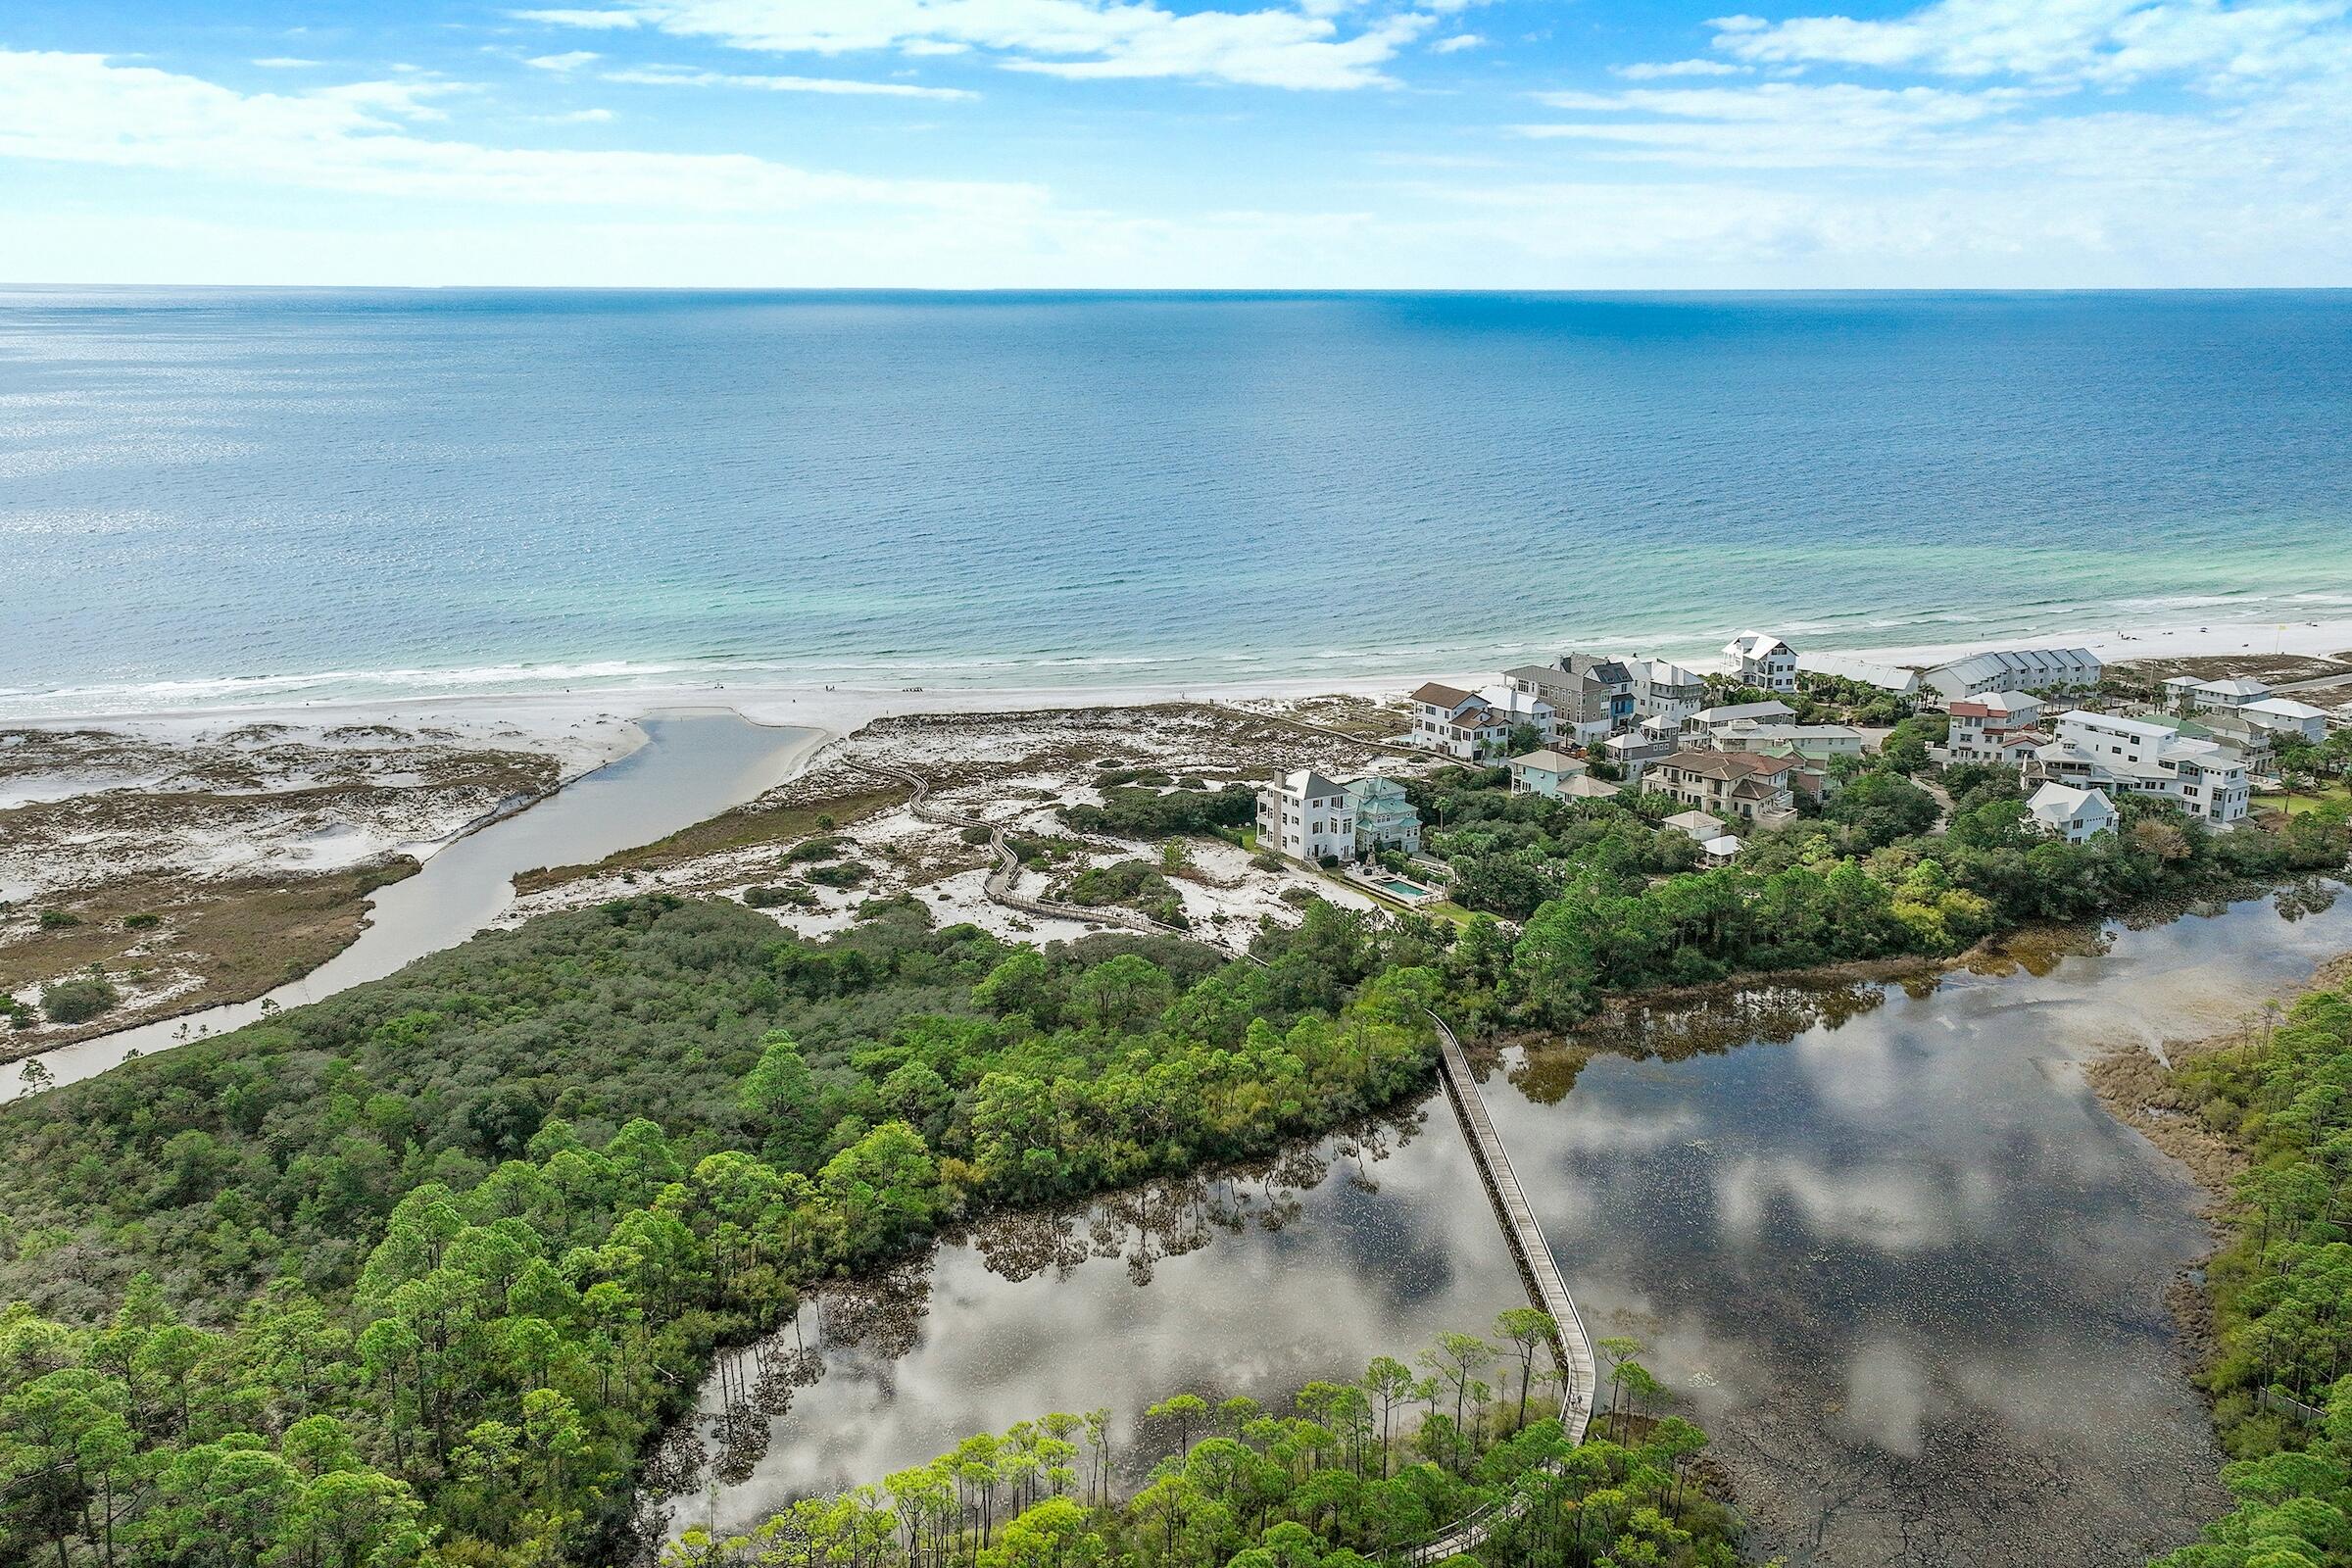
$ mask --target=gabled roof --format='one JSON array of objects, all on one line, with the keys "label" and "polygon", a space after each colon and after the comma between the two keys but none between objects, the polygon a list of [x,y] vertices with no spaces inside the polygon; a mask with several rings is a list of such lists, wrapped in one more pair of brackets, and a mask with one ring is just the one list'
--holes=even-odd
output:
[{"label": "gabled roof", "polygon": [[1690,721],[1705,727],[1741,720],[1759,721],[1778,718],[1794,717],[1794,709],[1775,699],[1752,703],[1726,705],[1702,710],[1691,715]]},{"label": "gabled roof", "polygon": [[1726,646],[1726,653],[1740,658],[1760,660],[1773,654],[1790,652],[1788,644],[1776,636],[1753,631],[1744,631]]},{"label": "gabled roof", "polygon": [[2194,689],[2219,695],[2228,695],[2255,699],[2268,697],[2272,689],[2265,683],[2249,677],[2231,677],[2227,679],[2203,681]]},{"label": "gabled roof", "polygon": [[2015,679],[2020,686],[2040,677],[2056,675],[2094,677],[2105,668],[2100,659],[2086,648],[1984,651],[1929,669],[1922,679],[1932,684],[1973,685],[1987,679]]},{"label": "gabled roof", "polygon": [[1473,700],[1473,693],[1436,682],[1427,682],[1410,694],[1409,701],[1456,710],[1463,704]]},{"label": "gabled roof", "polygon": [[2027,692],[2013,690],[1988,693],[1955,701],[1951,706],[1951,711],[1958,714],[1965,709],[1983,709],[1986,716],[1995,715],[2010,715],[2029,709],[2038,709],[2041,705],[2039,699]]},{"label": "gabled roof", "polygon": [[1509,760],[1513,768],[1523,768],[1559,773],[1586,771],[1588,764],[1582,760],[1548,747]]},{"label": "gabled roof", "polygon": [[2324,710],[2310,705],[2292,700],[2273,697],[2243,704],[2240,712],[2258,712],[2276,716],[2304,720],[2327,717]]},{"label": "gabled roof", "polygon": [[1720,834],[1725,825],[1722,819],[1705,811],[1690,809],[1665,818],[1660,826],[1681,831],[1694,838],[1711,837]]}]

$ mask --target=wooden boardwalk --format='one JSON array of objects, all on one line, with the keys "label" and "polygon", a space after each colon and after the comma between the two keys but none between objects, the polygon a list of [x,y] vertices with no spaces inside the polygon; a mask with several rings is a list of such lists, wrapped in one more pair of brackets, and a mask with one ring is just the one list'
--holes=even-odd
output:
[{"label": "wooden boardwalk", "polygon": [[[1564,1381],[1559,1422],[1570,1445],[1582,1444],[1592,1416],[1597,1380],[1591,1339],[1491,1118],[1470,1064],[1450,1026],[1433,1010],[1430,1015],[1439,1038],[1441,1078],[1531,1301],[1553,1320],[1550,1351]],[[931,805],[927,781],[911,770],[852,760],[853,765],[906,782],[911,789],[910,810],[920,819],[944,825],[987,828],[998,863],[986,879],[987,896],[1006,906],[1055,918],[1125,924],[1142,930],[1167,930],[1135,910],[1087,908],[1020,896],[1009,891],[1019,866],[1001,825]],[[1525,1492],[1518,1492],[1447,1526],[1435,1538],[1397,1550],[1396,1556],[1416,1564],[1434,1564],[1480,1548],[1496,1525],[1517,1517],[1528,1506]],[[1259,963],[1245,948],[1239,956]]]},{"label": "wooden boardwalk", "polygon": [[[1449,1026],[1433,1012],[1440,1043],[1441,1077],[1533,1304],[1550,1316],[1556,1326],[1550,1348],[1564,1381],[1560,1423],[1570,1445],[1583,1442],[1592,1414],[1597,1379],[1590,1337],[1490,1116],[1469,1061]],[[1527,1504],[1523,1493],[1455,1522],[1437,1537],[1410,1549],[1406,1554],[1415,1563],[1435,1563],[1481,1547],[1495,1525],[1518,1515]]]}]

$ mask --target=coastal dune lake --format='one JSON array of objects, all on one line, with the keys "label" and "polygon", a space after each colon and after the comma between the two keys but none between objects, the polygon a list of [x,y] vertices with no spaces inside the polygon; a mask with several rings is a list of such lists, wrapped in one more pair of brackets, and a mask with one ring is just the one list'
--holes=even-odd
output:
[{"label": "coastal dune lake", "polygon": [[[2352,902],[2306,890],[2208,907],[2167,924],[2021,940],[2009,959],[1914,983],[1753,988],[1700,1004],[1635,1012],[1603,1034],[1508,1055],[1485,1085],[1490,1107],[1593,1334],[1636,1336],[1683,1409],[1706,1425],[1763,1555],[1800,1564],[2140,1564],[2223,1509],[2218,1454],[2165,1298],[2211,1242],[2186,1174],[2097,1105],[2080,1068],[2111,1049],[2227,1032],[2352,945]],[[1449,1112],[1435,1095],[1414,1113],[1257,1167],[1121,1195],[1069,1214],[1001,1218],[891,1274],[834,1291],[760,1354],[738,1356],[672,1447],[670,1525],[745,1529],[794,1497],[880,1479],[976,1433],[1051,1410],[1109,1405],[1130,1479],[1174,1443],[1140,1419],[1144,1405],[1182,1390],[1278,1399],[1310,1379],[1354,1376],[1378,1353],[1409,1356],[1443,1329],[1485,1330],[1522,1292]]]}]

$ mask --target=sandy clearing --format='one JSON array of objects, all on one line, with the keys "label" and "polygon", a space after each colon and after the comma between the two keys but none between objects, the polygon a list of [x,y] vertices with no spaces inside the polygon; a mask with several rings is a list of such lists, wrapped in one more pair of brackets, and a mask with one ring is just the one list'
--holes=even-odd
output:
[{"label": "sandy clearing", "polygon": [[[1340,773],[1408,770],[1418,762],[1275,722],[1286,711],[1248,712],[1197,706],[1137,709],[1100,708],[996,714],[905,714],[875,721],[835,745],[817,764],[761,800],[771,810],[831,799],[875,776],[867,768],[909,768],[931,781],[933,805],[1056,844],[1062,853],[1049,866],[1025,865],[1012,892],[1052,900],[1082,870],[1138,858],[1159,864],[1159,843],[1080,836],[1059,816],[1062,806],[1102,803],[1102,762],[1154,769],[1220,788],[1255,789],[1243,776],[1311,765]],[[969,922],[1004,938],[1046,943],[1121,927],[1030,915],[997,905],[986,896],[987,850],[899,804],[832,830],[870,878],[853,891],[810,886],[814,906],[776,906],[766,911],[785,928],[813,938],[842,928],[864,900],[909,894],[921,900],[940,924]],[[1202,940],[1240,946],[1264,918],[1295,924],[1299,910],[1282,895],[1310,893],[1352,907],[1374,907],[1371,898],[1300,868],[1267,871],[1225,841],[1197,837],[1186,846],[1195,874],[1170,879]],[[508,923],[634,893],[661,892],[743,899],[752,887],[799,884],[807,867],[787,864],[782,846],[763,845],[659,866],[613,867],[529,895],[509,910]]]}]

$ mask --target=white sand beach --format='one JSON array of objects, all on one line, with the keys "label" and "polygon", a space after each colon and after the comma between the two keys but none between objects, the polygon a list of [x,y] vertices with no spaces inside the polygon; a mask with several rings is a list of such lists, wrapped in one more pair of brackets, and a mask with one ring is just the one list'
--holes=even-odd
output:
[{"label": "white sand beach", "polygon": [[[556,752],[575,767],[626,752],[629,720],[663,710],[723,707],[759,723],[808,726],[845,736],[878,717],[917,713],[997,712],[1143,706],[1175,701],[1234,702],[1303,699],[1321,694],[1396,697],[1424,680],[1476,681],[1508,664],[1583,643],[1571,628],[1545,646],[1501,651],[1485,666],[1290,679],[901,687],[779,682],[587,686],[561,692],[538,689],[437,693],[431,697],[352,700],[321,699],[211,708],[50,713],[14,710],[0,699],[0,726],[121,728],[135,724],[156,733],[196,733],[263,723],[327,727],[374,721],[409,726],[443,725],[469,735]],[[1895,664],[1929,665],[1991,647],[2086,647],[2108,662],[2249,655],[2325,657],[2352,650],[2352,618],[2278,623],[2190,622],[2156,629],[2079,628],[1996,639],[1835,650],[1842,655]],[[1706,659],[1684,659],[1697,669],[1712,667]],[[1784,632],[1803,652],[1802,635]]]}]

